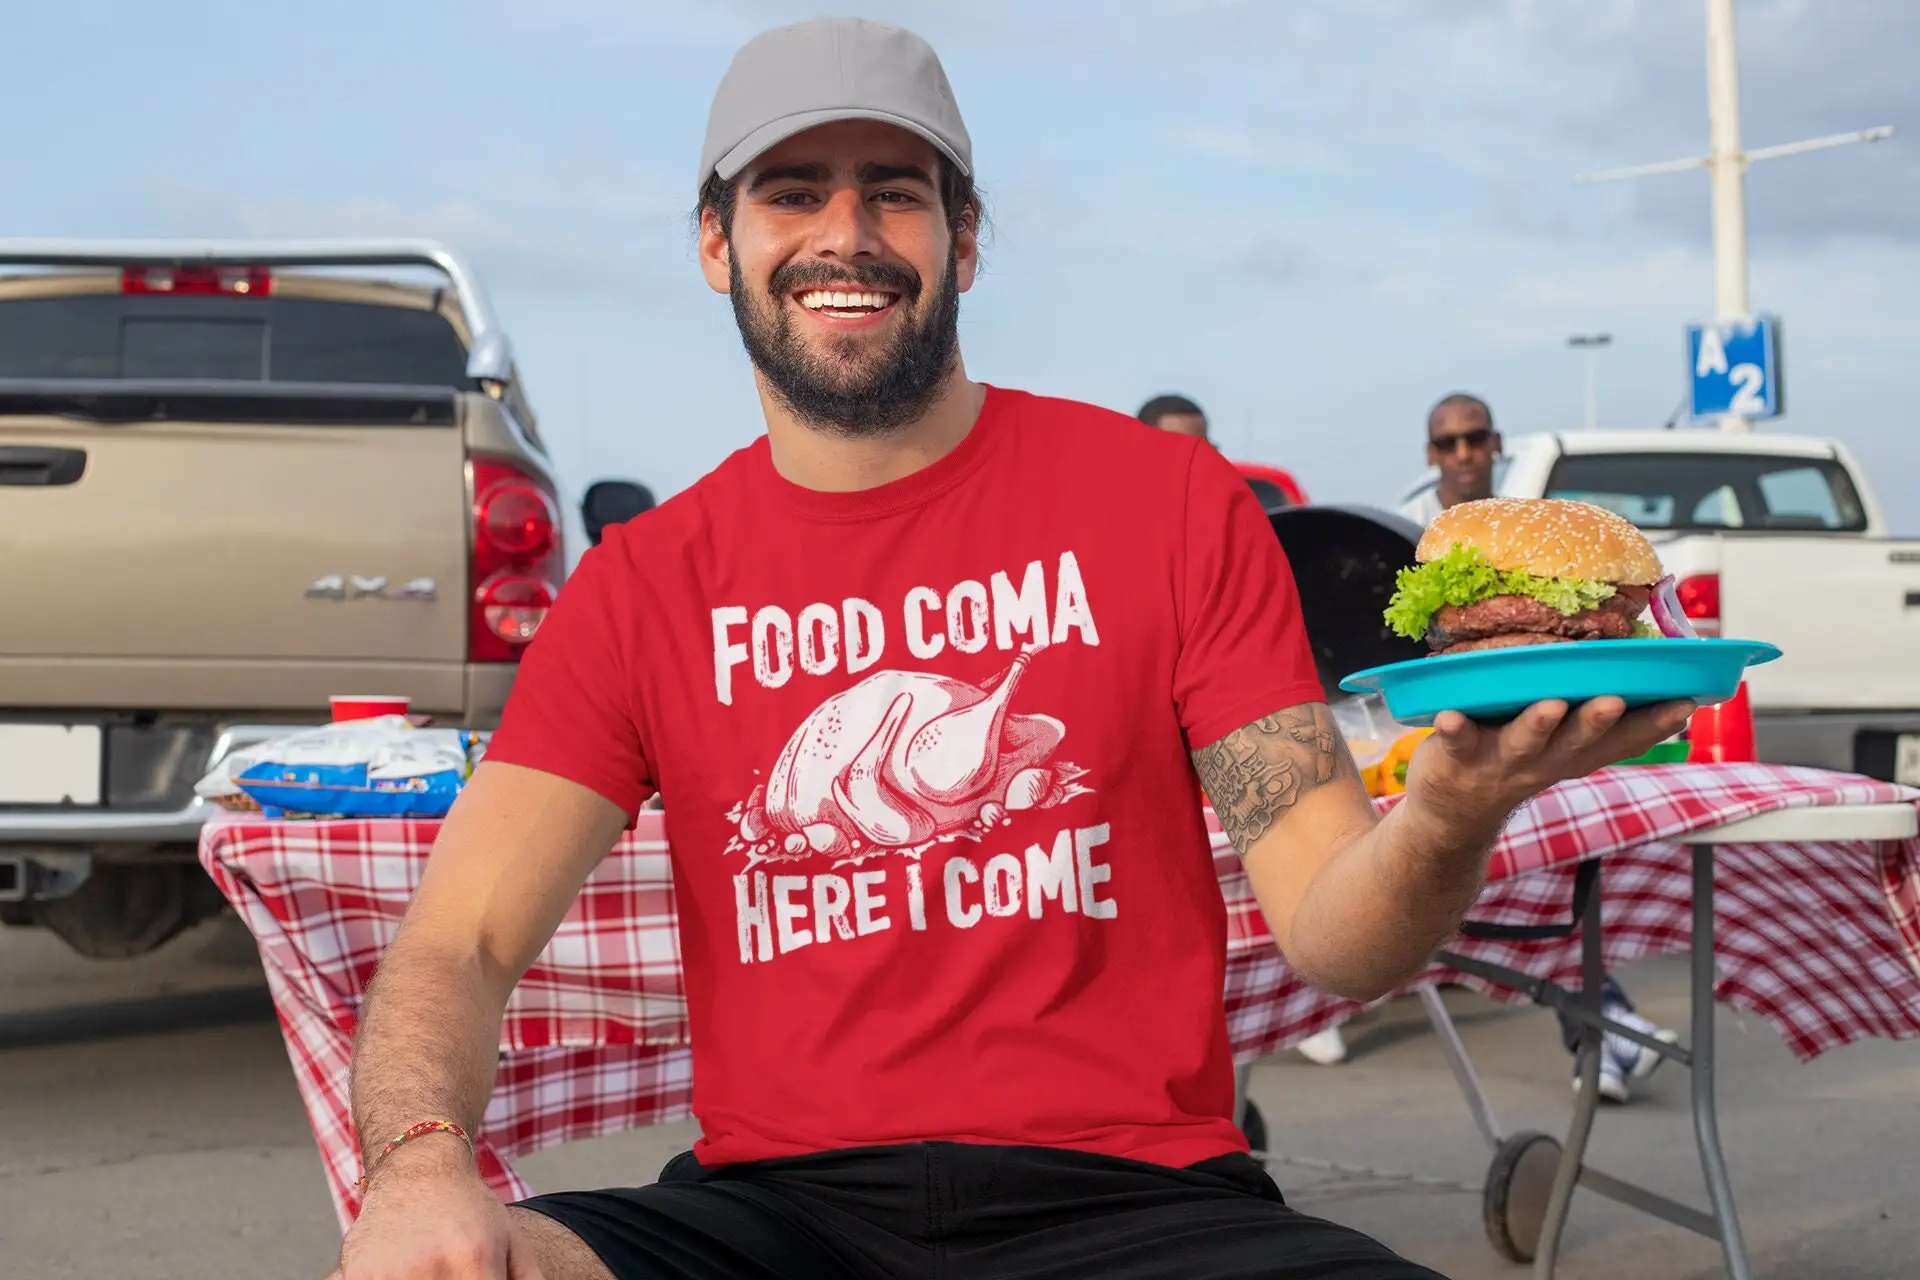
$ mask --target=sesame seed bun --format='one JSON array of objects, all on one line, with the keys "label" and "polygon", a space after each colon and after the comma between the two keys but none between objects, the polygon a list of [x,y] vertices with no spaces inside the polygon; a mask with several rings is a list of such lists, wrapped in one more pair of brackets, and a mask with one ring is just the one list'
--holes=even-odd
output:
[{"label": "sesame seed bun", "polygon": [[1654,585],[1665,573],[1651,544],[1633,524],[1618,515],[1592,504],[1560,499],[1492,498],[1458,504],[1443,511],[1427,528],[1416,549],[1416,559],[1423,563],[1442,557],[1455,545],[1471,545],[1494,569],[1528,572],[1540,577],[1588,579],[1619,584]]}]

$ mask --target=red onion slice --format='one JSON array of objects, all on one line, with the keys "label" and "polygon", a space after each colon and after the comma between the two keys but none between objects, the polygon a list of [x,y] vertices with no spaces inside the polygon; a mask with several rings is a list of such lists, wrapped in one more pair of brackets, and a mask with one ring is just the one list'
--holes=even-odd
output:
[{"label": "red onion slice", "polygon": [[1655,585],[1650,598],[1651,610],[1656,624],[1665,637],[1683,639],[1700,638],[1686,616],[1677,598],[1674,575],[1668,574]]}]

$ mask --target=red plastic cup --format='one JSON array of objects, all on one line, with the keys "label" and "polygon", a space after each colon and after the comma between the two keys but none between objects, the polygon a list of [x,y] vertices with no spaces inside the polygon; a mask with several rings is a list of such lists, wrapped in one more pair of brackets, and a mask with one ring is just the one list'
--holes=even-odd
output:
[{"label": "red plastic cup", "polygon": [[1754,724],[1746,684],[1742,681],[1733,697],[1725,702],[1698,707],[1690,719],[1688,734],[1690,746],[1688,760],[1692,763],[1721,763],[1752,762],[1757,759]]},{"label": "red plastic cup", "polygon": [[337,723],[393,715],[408,715],[410,710],[410,696],[337,695],[330,698],[332,720]]}]

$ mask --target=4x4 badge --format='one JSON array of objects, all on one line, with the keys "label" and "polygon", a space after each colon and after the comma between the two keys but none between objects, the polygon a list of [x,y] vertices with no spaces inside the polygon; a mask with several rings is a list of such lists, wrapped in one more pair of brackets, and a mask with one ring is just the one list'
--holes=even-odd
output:
[{"label": "4x4 badge", "polygon": [[436,583],[430,578],[418,578],[393,591],[388,591],[388,578],[337,574],[323,577],[311,584],[305,592],[306,598],[342,600],[369,598],[397,601],[431,601],[437,597]]}]

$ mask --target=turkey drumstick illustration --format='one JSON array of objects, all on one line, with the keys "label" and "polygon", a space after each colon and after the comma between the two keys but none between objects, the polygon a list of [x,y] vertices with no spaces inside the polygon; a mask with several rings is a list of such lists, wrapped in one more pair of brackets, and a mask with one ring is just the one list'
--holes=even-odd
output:
[{"label": "turkey drumstick illustration", "polygon": [[1071,783],[1081,772],[1069,766],[1044,767],[1064,735],[1064,726],[1052,717],[1012,713],[1011,701],[1034,657],[1023,652],[988,690],[952,678],[924,672],[882,671],[819,704],[788,740],[763,788],[757,788],[738,818],[740,840],[769,857],[834,856],[923,847],[932,840],[968,832],[987,815],[1054,804],[1085,791]]}]

